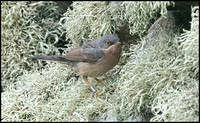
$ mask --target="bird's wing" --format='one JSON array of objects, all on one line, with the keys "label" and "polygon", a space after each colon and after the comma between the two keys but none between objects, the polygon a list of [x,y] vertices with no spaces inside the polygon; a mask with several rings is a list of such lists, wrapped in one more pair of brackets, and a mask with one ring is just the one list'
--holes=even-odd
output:
[{"label": "bird's wing", "polygon": [[64,58],[71,61],[78,62],[96,62],[101,59],[105,56],[105,54],[103,50],[97,47],[96,48],[94,44],[86,43],[88,44],[84,45],[80,48],[70,51],[64,56],[62,57]]}]

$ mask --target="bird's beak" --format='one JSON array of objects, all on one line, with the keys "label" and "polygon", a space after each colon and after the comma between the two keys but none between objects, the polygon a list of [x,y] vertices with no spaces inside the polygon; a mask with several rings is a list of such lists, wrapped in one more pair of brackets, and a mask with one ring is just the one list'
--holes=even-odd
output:
[{"label": "bird's beak", "polygon": [[115,45],[121,45],[121,42],[116,42]]}]

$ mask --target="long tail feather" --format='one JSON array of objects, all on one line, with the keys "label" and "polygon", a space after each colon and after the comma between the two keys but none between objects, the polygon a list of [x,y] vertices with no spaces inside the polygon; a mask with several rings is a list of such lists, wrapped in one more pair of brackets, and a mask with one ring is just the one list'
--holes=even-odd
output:
[{"label": "long tail feather", "polygon": [[70,61],[60,56],[56,56],[54,55],[50,56],[36,55],[37,56],[33,56],[32,59],[36,59],[47,60],[57,61],[68,62],[68,63],[73,61]]}]

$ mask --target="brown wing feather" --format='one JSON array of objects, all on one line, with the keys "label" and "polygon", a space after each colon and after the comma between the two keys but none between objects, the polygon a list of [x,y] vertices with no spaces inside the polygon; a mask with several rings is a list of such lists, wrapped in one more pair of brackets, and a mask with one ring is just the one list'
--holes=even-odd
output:
[{"label": "brown wing feather", "polygon": [[73,51],[69,51],[65,56],[62,57],[64,58],[71,61],[78,62],[92,62],[90,63],[96,62],[100,59],[104,57],[105,55],[104,51],[98,47],[95,47],[99,45],[94,41],[89,41],[91,42],[88,42],[80,48],[72,50]]},{"label": "brown wing feather", "polygon": [[75,62],[92,62],[90,63],[96,62],[104,56],[105,56],[104,52],[102,50],[98,50],[94,48],[86,48],[83,52],[83,50],[84,49],[81,48],[77,49],[70,51],[64,56],[62,57],[70,61]]},{"label": "brown wing feather", "polygon": [[82,52],[82,48],[77,48],[79,49],[75,49],[71,51],[70,51],[64,56],[62,57],[64,58],[71,61],[76,61],[81,62],[85,60],[84,56]]}]

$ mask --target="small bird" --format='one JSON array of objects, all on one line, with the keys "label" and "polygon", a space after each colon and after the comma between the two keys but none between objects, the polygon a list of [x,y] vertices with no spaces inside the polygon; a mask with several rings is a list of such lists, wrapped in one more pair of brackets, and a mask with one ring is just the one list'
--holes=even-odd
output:
[{"label": "small bird", "polygon": [[[94,77],[94,79],[98,82],[102,82],[96,77],[104,74],[108,71],[112,69],[115,65],[117,65],[120,59],[121,49],[121,45],[120,40],[118,36],[113,34],[107,34],[97,39],[90,41],[83,45],[79,48],[69,51],[66,55],[60,56],[54,56],[56,55],[49,56],[37,55],[32,57],[32,59],[50,60],[57,61],[65,62],[66,63],[74,68],[76,73],[82,76],[85,81],[90,87],[90,89],[94,92],[96,92],[96,97],[102,90],[98,93],[96,90],[90,83],[87,78],[88,77]],[[103,87],[105,87],[105,84],[103,84]]]}]

